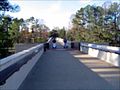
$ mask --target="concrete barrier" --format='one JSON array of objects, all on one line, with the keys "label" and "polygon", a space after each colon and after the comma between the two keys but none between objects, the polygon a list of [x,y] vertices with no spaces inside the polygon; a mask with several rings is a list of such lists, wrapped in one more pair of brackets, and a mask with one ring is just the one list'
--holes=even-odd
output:
[{"label": "concrete barrier", "polygon": [[[64,46],[64,43],[62,38],[57,38],[56,40],[63,46]],[[68,41],[67,39],[67,44],[68,48],[71,48],[71,41]]]},{"label": "concrete barrier", "polygon": [[0,89],[3,90],[17,90],[28,74],[39,59],[43,53],[44,51],[43,44],[39,44],[41,45],[38,45],[27,50],[25,50],[21,52],[17,53],[6,58],[0,60],[0,80],[4,79],[1,77],[5,77],[2,75],[10,71],[10,67],[12,72],[13,69],[15,69],[19,67],[20,67],[19,69],[12,74],[11,73],[10,77],[7,77],[6,83],[0,86]]},{"label": "concrete barrier", "polygon": [[96,57],[109,63],[114,65],[118,67],[120,67],[120,47],[115,47],[104,45],[99,45],[88,43],[82,43],[81,41],[80,46],[80,51],[81,51],[90,55],[94,57]]}]

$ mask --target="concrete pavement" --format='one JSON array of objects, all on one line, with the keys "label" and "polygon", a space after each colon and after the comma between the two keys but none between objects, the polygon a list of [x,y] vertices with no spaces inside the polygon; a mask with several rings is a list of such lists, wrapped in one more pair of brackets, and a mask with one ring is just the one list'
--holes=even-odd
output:
[{"label": "concrete pavement", "polygon": [[116,90],[120,90],[120,68],[113,65],[97,58],[95,57],[93,57],[87,54],[79,52],[79,51],[76,50],[72,51],[74,50],[70,51],[69,52],[82,63],[85,65],[91,70],[96,73],[101,77],[111,84],[114,88]]},{"label": "concrete pavement", "polygon": [[79,60],[71,55],[68,50],[62,49],[58,49],[56,50],[49,50],[42,55],[42,56],[27,77],[19,88],[19,90],[115,90],[106,80],[101,77],[96,73],[91,70],[86,66],[83,63],[79,62]]}]

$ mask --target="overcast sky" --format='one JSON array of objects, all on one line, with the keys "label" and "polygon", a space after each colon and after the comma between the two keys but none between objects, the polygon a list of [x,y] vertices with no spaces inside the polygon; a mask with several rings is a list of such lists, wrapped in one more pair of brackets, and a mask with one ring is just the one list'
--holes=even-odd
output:
[{"label": "overcast sky", "polygon": [[68,27],[70,20],[71,15],[76,13],[76,11],[80,9],[82,7],[84,7],[89,4],[92,5],[101,5],[106,1],[120,1],[120,0],[8,0],[13,4],[18,4],[20,7],[21,8],[20,12],[16,13],[10,13],[10,15],[15,17],[27,19],[32,16],[38,19],[43,19],[45,24],[51,29],[55,27],[59,27],[62,28],[63,26]]}]

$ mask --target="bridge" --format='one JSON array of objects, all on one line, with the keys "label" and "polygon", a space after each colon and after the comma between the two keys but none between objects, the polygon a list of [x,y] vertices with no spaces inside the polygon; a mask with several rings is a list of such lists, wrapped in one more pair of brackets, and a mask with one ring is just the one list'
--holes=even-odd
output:
[{"label": "bridge", "polygon": [[86,43],[82,43],[74,44],[74,47],[78,47],[77,48],[71,48],[70,43],[72,42],[68,41],[69,48],[65,49],[63,48],[63,44],[62,39],[58,38],[57,41],[57,49],[52,49],[51,46],[51,38],[47,43],[43,44],[37,45],[36,46],[31,48],[15,54],[6,58],[2,59],[0,65],[0,90],[9,90],[7,89],[16,90],[120,90],[120,52],[119,54],[120,49],[119,48],[115,48],[99,45],[90,44]]}]

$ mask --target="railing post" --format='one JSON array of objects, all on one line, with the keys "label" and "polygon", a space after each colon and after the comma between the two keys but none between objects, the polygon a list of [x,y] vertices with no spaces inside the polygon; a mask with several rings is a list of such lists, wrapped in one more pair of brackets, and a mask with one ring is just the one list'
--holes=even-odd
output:
[{"label": "railing post", "polygon": [[47,49],[49,49],[49,43],[45,43],[47,44]]},{"label": "railing post", "polygon": [[79,42],[78,42],[78,48],[80,52],[81,43]]},{"label": "railing post", "polygon": [[74,48],[74,42],[71,42],[71,48]]},{"label": "railing post", "polygon": [[44,43],[44,52],[46,52],[46,43]]},{"label": "railing post", "polygon": [[48,51],[49,47],[49,43],[47,42],[48,43],[44,43],[44,51],[45,53],[47,49]]}]

